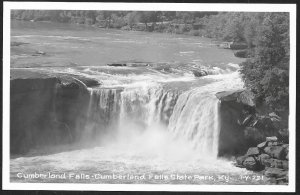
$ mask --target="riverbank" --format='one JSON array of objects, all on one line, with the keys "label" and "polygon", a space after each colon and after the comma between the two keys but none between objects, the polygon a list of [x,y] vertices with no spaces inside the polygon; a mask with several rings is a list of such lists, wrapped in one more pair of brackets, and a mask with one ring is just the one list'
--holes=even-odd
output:
[{"label": "riverbank", "polygon": [[231,155],[236,157],[236,166],[242,168],[263,174],[268,177],[271,183],[276,184],[288,184],[288,179],[289,159],[288,155],[289,151],[289,140],[288,129],[285,129],[287,121],[285,121],[274,113],[269,113],[267,109],[262,107],[255,102],[254,96],[249,90],[241,90],[237,91],[228,91],[217,93],[216,96],[220,99],[221,103],[220,111],[221,119],[219,155]]}]

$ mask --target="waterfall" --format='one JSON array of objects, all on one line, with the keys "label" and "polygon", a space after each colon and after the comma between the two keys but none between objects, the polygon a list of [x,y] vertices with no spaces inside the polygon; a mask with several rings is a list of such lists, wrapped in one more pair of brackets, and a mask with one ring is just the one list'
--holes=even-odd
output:
[{"label": "waterfall", "polygon": [[214,95],[218,92],[225,90],[235,90],[243,88],[243,83],[237,71],[233,73],[224,75],[216,75],[209,77],[220,80],[207,85],[189,90],[180,95],[177,101],[169,121],[168,130],[173,133],[174,137],[177,139],[184,139],[191,143],[195,150],[199,151],[203,155],[216,158],[218,154],[218,149],[220,125],[219,112],[219,99]]},{"label": "waterfall", "polygon": [[129,122],[134,123],[138,125],[144,129],[152,125],[160,123],[167,124],[170,116],[175,105],[178,95],[176,92],[165,90],[160,86],[153,86],[129,88],[124,89],[121,94],[120,117],[120,126],[121,126]]},{"label": "waterfall", "polygon": [[219,112],[219,101],[213,94],[209,94],[198,89],[199,90],[191,90],[186,92],[179,96],[178,100],[176,104],[172,115],[170,119],[168,128],[170,132],[172,132],[176,138],[184,139],[191,143],[194,148],[195,149],[201,152],[201,154],[206,155],[213,157],[217,157],[218,149],[219,125],[218,110]]},{"label": "waterfall", "polygon": [[148,131],[154,130],[158,127],[163,129],[176,139],[184,140],[202,155],[213,157],[217,157],[218,153],[219,131],[219,101],[215,95],[219,91],[231,89],[238,89],[242,88],[242,83],[237,73],[222,75],[214,75],[209,78],[215,79],[215,82],[196,88],[193,88],[183,92],[166,87],[162,84],[149,82],[136,83],[135,85],[127,85],[122,88],[102,88],[88,89],[90,93],[90,100],[88,106],[86,126],[83,137],[92,138],[97,135],[102,136],[104,132],[114,132],[119,137],[131,137],[142,133],[147,130]]},{"label": "waterfall", "polygon": [[120,89],[100,88],[92,89],[94,88],[87,88],[90,94],[90,98],[86,115],[87,118],[85,128],[82,134],[82,140],[88,140],[94,137],[94,136],[103,134],[107,129],[108,127],[113,128],[114,122],[118,121],[120,106],[119,108],[120,93]]},{"label": "waterfall", "polygon": [[105,88],[88,88],[90,99],[88,105],[86,116],[87,118],[85,128],[81,136],[83,140],[89,140],[96,136],[97,134],[101,136],[101,133],[108,132],[118,131],[119,134],[128,134],[128,132],[134,129],[138,131],[146,130],[147,128],[157,124],[162,124],[167,125],[174,106],[178,97],[178,93],[169,90],[165,90],[159,85],[142,85],[140,86],[128,87],[123,89]]}]

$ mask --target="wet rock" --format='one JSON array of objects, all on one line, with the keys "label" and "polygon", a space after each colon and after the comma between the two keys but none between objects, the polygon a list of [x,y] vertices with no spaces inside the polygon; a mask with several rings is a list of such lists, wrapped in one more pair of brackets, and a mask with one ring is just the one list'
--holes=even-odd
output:
[{"label": "wet rock", "polygon": [[92,87],[101,85],[102,84],[98,81],[90,78],[82,77],[77,77],[78,79],[79,80],[83,82],[87,87]]},{"label": "wet rock", "polygon": [[267,154],[260,154],[258,157],[258,159],[261,165],[269,167],[271,164],[272,163],[268,160],[272,158]]},{"label": "wet rock", "polygon": [[248,58],[249,56],[248,50],[244,49],[246,50],[239,50],[234,52],[234,56],[241,58]]},{"label": "wet rock", "polygon": [[240,91],[224,91],[216,93],[216,97],[222,101],[225,102],[232,101],[236,101],[238,96],[243,90],[238,90]]},{"label": "wet rock", "polygon": [[11,46],[18,46],[26,44],[30,44],[29,43],[21,42],[16,42],[12,41],[11,44]]},{"label": "wet rock", "polygon": [[106,64],[109,66],[113,66],[118,67],[123,66],[127,66],[127,64],[125,63],[112,63],[110,64]]},{"label": "wet rock", "polygon": [[280,160],[284,160],[286,157],[286,152],[284,147],[280,146],[269,146],[265,148],[264,147],[264,152],[269,155],[273,158],[279,159]]},{"label": "wet rock", "polygon": [[237,157],[236,161],[237,165],[243,166],[243,163],[247,157],[246,154],[245,156],[241,156]]},{"label": "wet rock", "polygon": [[258,148],[263,149],[267,146],[268,142],[266,141],[264,142],[263,142],[257,145]]},{"label": "wet rock", "polygon": [[231,43],[230,45],[230,49],[235,50],[241,50],[249,48],[247,47],[249,46],[245,43]]},{"label": "wet rock", "polygon": [[192,70],[193,73],[195,77],[200,77],[208,75],[207,74],[207,72],[203,70]]},{"label": "wet rock", "polygon": [[271,166],[269,167],[283,169],[285,170],[288,170],[289,165],[287,160],[284,160],[272,159]]},{"label": "wet rock", "polygon": [[127,65],[125,66],[134,67],[141,67],[150,66],[150,63],[144,62],[130,62],[125,64]]},{"label": "wet rock", "polygon": [[278,142],[268,142],[268,144],[266,145],[271,146],[276,146],[283,145]]},{"label": "wet rock", "polygon": [[62,83],[61,88],[66,89],[79,89],[80,87],[77,83],[73,82],[69,83],[63,84]]},{"label": "wet rock", "polygon": [[274,168],[267,168],[265,172],[265,176],[270,177],[280,178],[288,176],[287,175],[288,171],[282,169]]},{"label": "wet rock", "polygon": [[260,152],[259,148],[255,147],[250,147],[252,148],[249,148],[246,154],[246,156],[248,156],[259,155],[260,153]]},{"label": "wet rock", "polygon": [[273,158],[270,157],[270,158],[263,159],[262,161],[262,165],[266,167],[271,167],[272,166]]},{"label": "wet rock", "polygon": [[37,51],[31,56],[40,56],[45,55],[47,54],[43,51]]},{"label": "wet rock", "polygon": [[274,142],[278,140],[279,139],[275,136],[271,136],[273,137],[266,137],[266,141],[272,142],[273,141]]},{"label": "wet rock", "polygon": [[247,170],[259,171],[258,170],[260,169],[260,165],[258,161],[253,157],[248,157],[244,160],[243,165]]}]

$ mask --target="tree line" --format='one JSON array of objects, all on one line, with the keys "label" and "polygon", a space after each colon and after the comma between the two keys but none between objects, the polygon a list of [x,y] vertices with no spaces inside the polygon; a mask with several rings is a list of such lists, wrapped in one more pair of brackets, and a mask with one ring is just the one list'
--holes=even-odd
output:
[{"label": "tree line", "polygon": [[137,30],[184,34],[207,37],[222,41],[242,43],[247,45],[248,59],[241,64],[241,71],[246,87],[252,90],[255,94],[258,103],[265,104],[272,110],[282,116],[288,116],[289,96],[289,13],[239,12],[196,12],[174,11],[101,11],[61,10],[12,10],[11,15],[11,19],[42,21],[48,21],[83,24],[106,28],[116,28],[126,30]]}]

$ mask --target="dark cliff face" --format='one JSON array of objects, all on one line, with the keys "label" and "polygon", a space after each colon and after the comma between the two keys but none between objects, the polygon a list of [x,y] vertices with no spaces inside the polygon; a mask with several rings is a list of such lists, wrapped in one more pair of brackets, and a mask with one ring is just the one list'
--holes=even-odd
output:
[{"label": "dark cliff face", "polygon": [[261,111],[262,108],[257,108],[257,105],[255,103],[253,94],[246,90],[242,90],[238,91],[230,91],[217,93],[216,96],[220,99],[221,103],[220,108],[220,123],[219,152],[219,156],[234,156],[243,154],[247,151],[249,147],[255,146],[260,143],[264,141],[266,137],[273,136],[277,136],[283,140],[285,138],[279,134],[280,127],[279,123],[283,123],[280,119],[275,117],[272,113],[270,114],[262,114]]},{"label": "dark cliff face", "polygon": [[242,91],[236,92],[228,92],[218,93],[217,96],[221,101],[220,106],[220,121],[221,125],[219,141],[219,156],[231,156],[237,154],[243,153],[244,149],[247,148],[247,144],[245,140],[244,131],[244,127],[240,123],[247,115],[254,114],[254,110],[250,105],[245,104],[241,101],[238,101],[239,96]]},{"label": "dark cliff face", "polygon": [[11,78],[10,107],[10,150],[11,154],[20,154],[25,153],[34,148],[44,147],[48,145],[55,145],[72,143],[79,139],[80,135],[80,130],[82,130],[86,121],[86,116],[89,99],[89,92],[79,84],[81,83],[69,77],[67,83],[65,78],[59,78],[48,76],[37,76],[39,77]]}]

